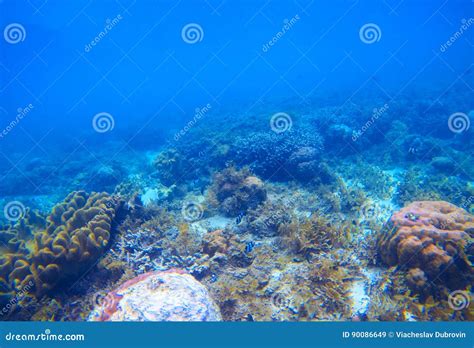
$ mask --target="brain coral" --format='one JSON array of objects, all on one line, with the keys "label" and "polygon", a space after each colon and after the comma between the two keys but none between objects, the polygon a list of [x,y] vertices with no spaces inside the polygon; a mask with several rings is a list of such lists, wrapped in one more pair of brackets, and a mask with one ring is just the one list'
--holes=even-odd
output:
[{"label": "brain coral", "polygon": [[210,296],[205,286],[200,283],[190,275],[178,270],[170,270],[144,273],[126,282],[117,289],[111,292],[104,298],[103,303],[89,315],[89,321],[221,321],[221,315],[219,309]]},{"label": "brain coral", "polygon": [[410,204],[392,215],[383,230],[378,242],[378,251],[383,261],[389,265],[398,265],[409,270],[413,275],[416,270],[417,279],[427,278],[431,283],[442,284],[451,289],[459,289],[471,284],[474,278],[473,258],[474,254],[474,217],[464,210],[444,201],[418,201]]},{"label": "brain coral", "polygon": [[110,239],[111,225],[115,215],[117,205],[114,199],[106,193],[96,193],[88,194],[79,190],[68,195],[65,201],[55,206],[47,219],[41,219],[29,213],[14,225],[0,228],[0,239],[3,243],[0,252],[0,303],[9,302],[14,294],[25,289],[27,284],[34,284],[28,287],[28,291],[39,297],[53,289],[63,281],[72,280],[86,270],[95,262],[105,249]]}]

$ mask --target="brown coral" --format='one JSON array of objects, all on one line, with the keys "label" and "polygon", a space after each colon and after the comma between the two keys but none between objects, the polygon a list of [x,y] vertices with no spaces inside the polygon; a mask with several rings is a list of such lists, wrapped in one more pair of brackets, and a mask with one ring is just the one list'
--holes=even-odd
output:
[{"label": "brown coral", "polygon": [[421,201],[412,203],[392,215],[383,230],[378,242],[378,250],[382,261],[389,265],[398,265],[410,270],[417,268],[416,278],[422,280],[424,276],[432,282],[444,284],[451,289],[457,289],[462,288],[471,283],[474,276],[474,268],[469,258],[473,254],[474,217],[464,210],[444,201]]},{"label": "brown coral", "polygon": [[15,225],[0,230],[0,237],[5,243],[7,250],[2,250],[0,257],[0,293],[1,303],[8,302],[13,294],[24,289],[29,284],[35,284],[28,289],[33,291],[38,298],[53,289],[61,283],[73,279],[89,268],[102,254],[109,242],[112,222],[115,216],[116,203],[112,197],[105,193],[96,193],[88,194],[82,191],[72,193],[61,203],[55,206],[46,220],[42,220],[33,215],[29,215]]},{"label": "brown coral", "polygon": [[267,193],[263,183],[258,177],[252,175],[249,169],[238,170],[233,167],[229,167],[214,175],[213,182],[209,193],[211,202],[219,208],[219,210],[228,216],[237,216],[242,213],[257,206],[261,203],[266,200]]}]

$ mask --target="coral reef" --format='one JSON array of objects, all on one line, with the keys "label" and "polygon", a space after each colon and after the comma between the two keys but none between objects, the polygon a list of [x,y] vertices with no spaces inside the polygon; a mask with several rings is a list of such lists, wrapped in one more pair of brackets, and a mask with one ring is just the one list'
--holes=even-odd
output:
[{"label": "coral reef", "polygon": [[419,289],[425,286],[427,280],[435,284],[440,284],[452,289],[461,289],[472,283],[474,278],[474,268],[472,264],[474,253],[474,217],[464,210],[444,201],[421,201],[412,203],[392,215],[381,234],[378,243],[378,251],[383,262],[391,266],[396,265],[409,270],[408,281],[413,289]]},{"label": "coral reef", "polygon": [[271,177],[273,180],[284,179],[294,179],[292,175],[296,175],[306,178],[313,176],[312,171],[317,168],[317,161],[320,157],[323,147],[323,139],[316,130],[298,129],[300,130],[292,130],[279,134],[270,131],[264,132],[252,132],[244,136],[238,136],[232,144],[231,155],[235,162],[244,165],[249,165],[254,172],[266,179]]},{"label": "coral reef", "polygon": [[8,250],[3,250],[0,256],[0,277],[3,303],[15,293],[27,287],[29,292],[38,298],[56,288],[58,285],[73,281],[96,262],[106,249],[110,240],[112,224],[115,217],[118,203],[112,197],[105,193],[96,193],[88,194],[82,191],[70,193],[62,203],[55,206],[47,219],[42,219],[38,216],[29,213],[14,225],[0,231],[1,239],[7,242]]},{"label": "coral reef", "polygon": [[180,153],[175,149],[170,149],[159,153],[159,154],[155,159],[153,163],[154,167],[156,170],[156,175],[164,185],[168,186],[174,184],[184,178],[183,176],[187,175],[187,168],[186,163],[184,159]]},{"label": "coral reef", "polygon": [[188,274],[178,270],[145,273],[126,282],[107,295],[102,304],[89,315],[89,321],[221,321],[221,315],[218,308],[213,301],[205,287]]},{"label": "coral reef", "polygon": [[242,213],[245,213],[248,209],[255,208],[265,200],[267,195],[263,182],[257,177],[252,175],[249,169],[245,169],[238,170],[234,167],[229,167],[217,173],[213,176],[213,183],[209,191],[210,200],[213,205],[217,205],[220,211],[229,216],[237,216]]},{"label": "coral reef", "polygon": [[319,253],[323,251],[328,251],[332,248],[338,248],[342,246],[350,240],[350,236],[346,234],[344,229],[334,225],[324,217],[314,214],[312,217],[301,222],[294,222],[281,225],[278,232],[281,236],[283,245],[288,249],[296,253],[304,255],[308,257],[310,253]]}]

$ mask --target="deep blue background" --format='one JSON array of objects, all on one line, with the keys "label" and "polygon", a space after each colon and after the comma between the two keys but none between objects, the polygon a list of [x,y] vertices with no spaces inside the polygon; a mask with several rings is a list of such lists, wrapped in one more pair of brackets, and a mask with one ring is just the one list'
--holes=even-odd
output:
[{"label": "deep blue background", "polygon": [[[473,2],[456,0],[390,0],[356,1],[344,0],[322,1],[228,1],[74,0],[2,0],[0,4],[0,28],[12,22],[21,23],[28,34],[23,42],[13,45],[0,40],[0,129],[15,117],[17,109],[33,103],[34,109],[0,145],[4,151],[23,151],[34,146],[39,140],[45,149],[66,145],[70,140],[95,139],[99,142],[111,140],[134,141],[151,148],[161,141],[161,134],[172,128],[179,129],[191,118],[195,109],[210,103],[216,109],[234,105],[238,102],[254,103],[292,99],[297,103],[306,102],[316,95],[337,94],[342,102],[370,89],[392,96],[424,87],[442,92],[467,71],[472,63],[474,32],[473,27],[443,54],[439,47],[460,27],[462,19],[473,17]],[[91,126],[91,117],[104,110],[115,117],[115,131],[104,135],[95,134]],[[366,23],[377,23],[383,35],[378,43],[367,45],[359,39],[359,28]],[[181,37],[181,29],[188,23],[200,23],[204,32],[203,40],[196,44],[186,44]],[[88,53],[83,48],[103,29],[107,19],[112,19],[120,14],[123,18],[114,29]],[[298,14],[301,19],[266,53],[261,48],[282,28],[284,21]]]}]

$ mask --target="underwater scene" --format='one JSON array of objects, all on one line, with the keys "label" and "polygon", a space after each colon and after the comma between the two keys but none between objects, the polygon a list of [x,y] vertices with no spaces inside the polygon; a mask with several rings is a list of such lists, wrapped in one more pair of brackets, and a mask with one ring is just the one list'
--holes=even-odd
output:
[{"label": "underwater scene", "polygon": [[0,321],[474,321],[474,125],[474,3],[469,0],[252,0],[70,0],[0,0]]}]

